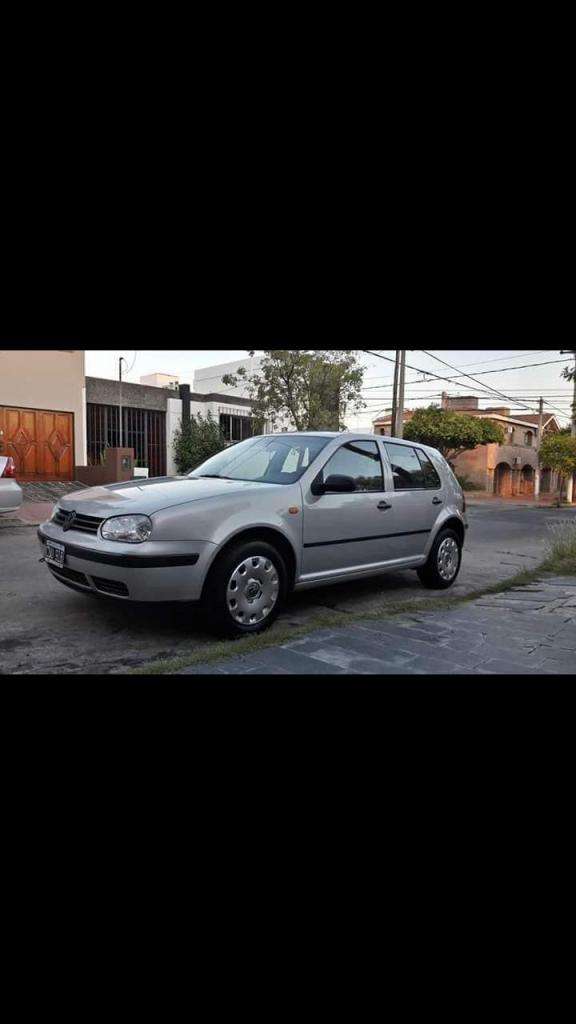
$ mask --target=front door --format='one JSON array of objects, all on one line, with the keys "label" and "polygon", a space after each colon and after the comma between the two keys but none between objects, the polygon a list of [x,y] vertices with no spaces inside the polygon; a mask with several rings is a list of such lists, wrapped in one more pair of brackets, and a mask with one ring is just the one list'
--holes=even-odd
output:
[{"label": "front door", "polygon": [[342,445],[330,458],[321,471],[322,481],[326,481],[331,474],[352,477],[357,489],[350,493],[313,495],[309,484],[304,491],[304,523],[302,569],[301,578],[330,577],[374,566],[376,568],[396,557],[396,547],[388,535],[400,532],[403,528],[398,509],[386,492],[386,484],[380,452],[376,441],[354,441]]}]

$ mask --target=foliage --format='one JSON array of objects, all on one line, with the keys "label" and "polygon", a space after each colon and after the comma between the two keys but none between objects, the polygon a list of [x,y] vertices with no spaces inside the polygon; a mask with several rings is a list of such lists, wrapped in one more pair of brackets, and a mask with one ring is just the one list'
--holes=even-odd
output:
[{"label": "foliage", "polygon": [[539,458],[540,464],[558,472],[563,480],[576,472],[576,439],[568,434],[560,433],[555,434],[547,433],[543,437],[539,452]]},{"label": "foliage", "polygon": [[173,440],[173,451],[178,473],[185,474],[196,468],[203,462],[224,449],[226,445],[218,424],[209,411],[206,417],[191,415],[189,424],[183,423],[176,429]]},{"label": "foliage", "polygon": [[259,371],[250,374],[244,368],[223,377],[223,384],[232,387],[244,386],[252,403],[252,415],[259,421],[269,420],[274,428],[278,422],[285,425],[287,420],[295,430],[345,429],[343,418],[347,411],[355,411],[366,406],[361,397],[364,370],[353,350],[328,350],[324,351],[306,350],[293,351],[283,350],[269,350],[264,352]]},{"label": "foliage", "polygon": [[503,428],[489,420],[448,410],[444,410],[434,405],[424,408],[417,409],[409,423],[403,429],[404,438],[426,444],[439,450],[447,461],[453,460],[461,453],[481,445],[492,443],[502,444],[504,440]]},{"label": "foliage", "polygon": [[569,381],[574,381],[576,374],[576,365],[572,367],[569,366],[565,367],[562,373],[562,376]]},{"label": "foliage", "polygon": [[485,490],[485,484],[480,484],[471,479],[467,474],[461,474],[455,473],[456,477],[463,491],[481,491]]}]

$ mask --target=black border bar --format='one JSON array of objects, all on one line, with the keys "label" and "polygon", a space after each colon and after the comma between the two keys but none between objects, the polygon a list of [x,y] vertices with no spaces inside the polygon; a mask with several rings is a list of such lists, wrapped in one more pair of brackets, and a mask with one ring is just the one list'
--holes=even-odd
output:
[{"label": "black border bar", "polygon": [[327,546],[339,544],[355,543],[360,542],[400,537],[425,534],[433,532],[429,529],[425,530],[411,531],[382,535],[362,537],[341,539],[333,541],[323,541],[303,544],[304,548],[310,548],[322,546]]}]

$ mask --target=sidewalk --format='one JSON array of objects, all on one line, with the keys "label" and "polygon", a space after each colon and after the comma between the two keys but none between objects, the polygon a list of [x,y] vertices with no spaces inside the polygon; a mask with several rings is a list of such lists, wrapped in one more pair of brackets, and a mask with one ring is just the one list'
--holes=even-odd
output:
[{"label": "sidewalk", "polygon": [[19,525],[36,526],[50,519],[54,506],[60,497],[87,486],[77,481],[35,481],[20,483],[23,494],[23,502],[18,510],[0,516],[0,525],[11,523],[15,525],[14,520]]},{"label": "sidewalk", "polygon": [[[470,506],[492,504],[503,506],[516,507],[514,506],[544,508],[557,508],[557,496],[546,495],[537,497],[520,495],[508,496],[495,495],[491,493],[479,491],[465,492],[466,503]],[[575,505],[569,506],[567,504],[559,507],[576,507]]]},{"label": "sidewalk", "polygon": [[572,674],[576,671],[576,576],[558,577],[543,573],[539,582],[463,604],[458,609],[400,615],[378,620],[364,618],[341,628],[319,630],[301,639],[267,648],[252,654],[189,667],[178,671],[178,675],[328,675],[398,675],[515,674],[519,675]]}]

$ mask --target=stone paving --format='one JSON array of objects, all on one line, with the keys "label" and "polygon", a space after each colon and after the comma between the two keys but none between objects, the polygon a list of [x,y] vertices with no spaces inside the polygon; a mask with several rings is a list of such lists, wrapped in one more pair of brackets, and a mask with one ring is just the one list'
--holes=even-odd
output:
[{"label": "stone paving", "polygon": [[514,674],[518,675],[573,674],[576,669],[576,577],[559,577],[543,574],[539,582],[472,601],[452,610],[406,614],[378,620],[368,619],[340,628],[322,629],[302,638],[251,654],[182,669],[178,674],[241,675],[401,675]]}]

